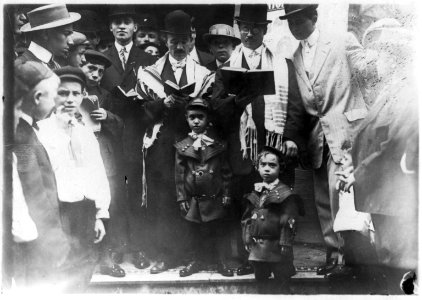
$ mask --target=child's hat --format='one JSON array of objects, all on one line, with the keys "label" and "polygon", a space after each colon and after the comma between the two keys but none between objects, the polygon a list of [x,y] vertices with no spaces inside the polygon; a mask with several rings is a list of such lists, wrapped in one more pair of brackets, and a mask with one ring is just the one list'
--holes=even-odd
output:
[{"label": "child's hat", "polygon": [[195,98],[191,100],[186,107],[186,109],[192,109],[196,108],[208,110],[209,108],[209,106],[207,102],[201,98]]}]

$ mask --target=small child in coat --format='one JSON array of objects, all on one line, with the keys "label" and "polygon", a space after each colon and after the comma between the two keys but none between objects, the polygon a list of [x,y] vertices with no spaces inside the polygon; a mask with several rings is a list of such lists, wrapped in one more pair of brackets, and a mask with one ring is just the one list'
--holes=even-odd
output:
[{"label": "small child in coat", "polygon": [[189,276],[200,271],[204,267],[203,263],[207,254],[212,254],[215,245],[218,261],[217,271],[224,276],[233,276],[233,272],[225,263],[226,252],[229,245],[227,240],[225,219],[227,214],[227,208],[231,202],[230,193],[230,185],[232,174],[226,156],[227,145],[208,130],[208,104],[202,98],[195,98],[188,103],[186,110],[186,118],[191,131],[187,137],[175,144],[176,151],[175,164],[175,176],[177,199],[184,218],[188,221],[189,229],[190,247],[193,251],[193,260],[179,272],[181,277]]},{"label": "small child in coat", "polygon": [[[291,188],[279,180],[279,176],[283,172],[285,165],[282,154],[274,148],[265,146],[258,156],[258,163],[257,168],[263,182],[256,183],[253,193],[245,194],[244,198],[247,203],[247,208],[242,218],[242,224],[243,238],[246,249],[249,253],[249,260],[254,268],[255,277],[258,283],[258,293],[285,293],[289,291],[288,279],[296,273],[293,264],[293,242],[295,234],[295,218],[299,215],[304,215],[302,199],[298,195],[293,193]],[[274,281],[268,280],[272,272],[274,276]]]}]

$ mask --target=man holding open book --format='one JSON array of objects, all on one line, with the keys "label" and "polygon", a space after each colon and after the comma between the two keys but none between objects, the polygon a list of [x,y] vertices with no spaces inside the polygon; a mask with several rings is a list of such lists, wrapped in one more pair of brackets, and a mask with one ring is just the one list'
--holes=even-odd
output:
[{"label": "man holding open book", "polygon": [[[283,151],[286,156],[295,156],[297,152],[293,150],[285,151],[285,145],[282,138],[286,119],[288,99],[300,96],[295,76],[293,64],[284,58],[276,58],[263,43],[263,38],[267,31],[267,24],[271,22],[267,20],[267,4],[257,4],[255,5],[241,5],[239,16],[235,18],[239,26],[242,44],[234,50],[229,60],[222,69],[217,70],[212,100],[212,105],[217,115],[217,119],[228,143],[229,151],[229,158],[234,176],[233,180],[233,195],[236,212],[236,224],[239,231],[240,216],[243,211],[242,196],[252,191],[254,183],[260,178],[254,168],[254,163],[260,150],[264,146],[271,146]],[[247,254],[243,251],[239,253],[246,262],[237,271],[238,276],[254,273],[252,267],[246,263]],[[237,89],[231,83],[238,83],[240,80],[230,80],[224,73],[233,75],[237,72],[244,73],[241,80],[242,84],[235,95],[233,91]],[[248,80],[249,74],[258,74],[257,80]],[[244,248],[239,239],[238,244],[239,250]],[[266,70],[261,75],[259,70]],[[267,83],[271,83],[268,88]]]},{"label": "man holding open book", "polygon": [[188,55],[191,38],[191,17],[180,9],[167,14],[164,21],[165,25],[166,45],[170,50],[153,65],[138,72],[138,92],[146,100],[145,105],[146,115],[150,117],[150,129],[146,134],[144,140],[145,179],[144,186],[144,202],[147,207],[147,212],[152,230],[150,235],[157,255],[157,262],[151,269],[151,273],[156,274],[165,271],[180,259],[183,252],[183,220],[180,216],[179,207],[176,201],[175,172],[175,149],[173,145],[178,139],[186,137],[189,131],[185,118],[185,110],[189,97],[199,97],[206,92],[214,78],[210,71],[197,63]]}]

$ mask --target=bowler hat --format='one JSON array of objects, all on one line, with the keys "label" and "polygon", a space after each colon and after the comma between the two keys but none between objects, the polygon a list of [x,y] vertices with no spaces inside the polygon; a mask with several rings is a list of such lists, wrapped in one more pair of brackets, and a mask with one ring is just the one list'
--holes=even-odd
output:
[{"label": "bowler hat", "polygon": [[208,110],[209,107],[207,102],[201,98],[194,98],[187,104],[186,109],[186,110],[191,109],[195,109],[195,108],[199,109]]},{"label": "bowler hat", "polygon": [[278,17],[282,20],[297,16],[300,13],[311,10],[315,10],[318,6],[318,4],[284,4],[285,15]]},{"label": "bowler hat", "polygon": [[230,26],[225,24],[214,24],[216,25],[212,25],[209,29],[209,33],[205,33],[203,36],[203,40],[208,44],[210,44],[210,42],[213,38],[220,37],[230,38],[235,46],[236,46],[241,43],[240,39],[235,36],[233,27]]},{"label": "bowler hat", "polygon": [[235,17],[234,19],[239,22],[248,23],[259,24],[257,25],[263,24],[261,25],[267,24],[273,22],[269,20],[267,20],[267,14],[268,8],[267,4],[242,4],[240,8],[239,16]]},{"label": "bowler hat", "polygon": [[75,81],[81,83],[83,87],[86,85],[86,77],[84,73],[80,68],[69,66],[65,66],[54,71],[59,77],[61,81]]},{"label": "bowler hat", "polygon": [[66,5],[62,4],[52,4],[48,5],[42,6],[31,11],[27,14],[29,22],[25,24],[21,27],[21,32],[29,32],[46,29],[58,27],[76,22],[81,18],[80,14],[72,12],[68,12]]},{"label": "bowler hat", "polygon": [[130,7],[122,5],[117,5],[119,6],[111,6],[109,9],[109,15],[108,13],[109,21],[110,21],[116,18],[116,17],[129,16],[133,18],[135,20],[137,16],[135,9],[131,9]]},{"label": "bowler hat", "polygon": [[19,80],[28,90],[31,90],[44,79],[47,79],[54,75],[54,72],[39,62],[31,61],[21,62],[23,63],[16,62],[14,68],[14,73],[15,79]]},{"label": "bowler hat", "polygon": [[188,35],[192,34],[192,29],[191,18],[188,14],[181,10],[176,10],[167,14],[164,20],[165,29],[161,31],[164,33],[168,33],[178,35]]},{"label": "bowler hat", "polygon": [[87,62],[95,64],[100,64],[104,65],[105,68],[108,68],[112,63],[110,59],[106,56],[100,52],[93,50],[90,49],[86,50],[84,54]]}]

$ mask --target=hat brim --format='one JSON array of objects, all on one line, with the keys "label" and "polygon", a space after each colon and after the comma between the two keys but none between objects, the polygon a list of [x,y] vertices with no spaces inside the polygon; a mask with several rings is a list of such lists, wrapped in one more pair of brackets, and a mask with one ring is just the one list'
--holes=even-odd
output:
[{"label": "hat brim", "polygon": [[210,44],[210,39],[215,38],[221,37],[222,38],[228,38],[232,40],[235,46],[239,45],[241,42],[241,40],[239,38],[225,35],[219,35],[206,33],[203,35],[203,39],[205,43]]},{"label": "hat brim", "polygon": [[248,23],[251,24],[266,25],[270,23],[272,23],[272,21],[271,20],[267,20],[260,22],[250,21],[242,19],[241,19],[238,17],[234,17],[234,20],[238,22]]},{"label": "hat brim", "polygon": [[284,20],[288,19],[295,16],[301,12],[305,11],[303,10],[305,9],[299,9],[292,11],[284,15],[279,17],[279,19]]},{"label": "hat brim", "polygon": [[43,30],[63,26],[69,24],[71,24],[81,19],[81,15],[79,13],[69,12],[69,18],[63,19],[62,19],[48,23],[39,26],[31,27],[31,26],[29,22],[23,25],[20,30],[23,32],[30,32],[39,30]]}]

